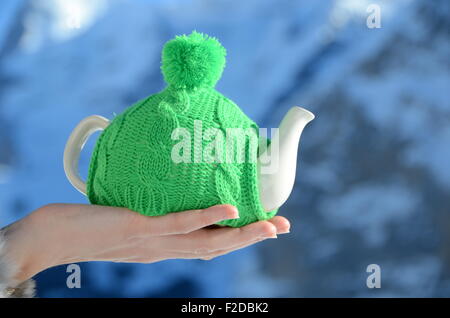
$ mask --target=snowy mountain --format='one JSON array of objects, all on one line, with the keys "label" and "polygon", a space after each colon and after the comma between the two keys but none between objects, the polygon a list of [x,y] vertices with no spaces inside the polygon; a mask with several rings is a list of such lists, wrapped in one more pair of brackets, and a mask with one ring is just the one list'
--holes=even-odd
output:
[{"label": "snowy mountain", "polygon": [[[164,84],[159,67],[162,44],[173,36],[197,30],[218,37],[227,49],[227,67],[216,88],[235,101],[246,113],[263,127],[275,127],[291,105],[301,105],[313,111],[317,118],[305,129],[300,146],[297,184],[291,197],[280,212],[292,221],[291,235],[210,261],[168,261],[150,265],[82,264],[84,287],[78,291],[65,288],[65,268],[50,269],[38,276],[40,296],[224,296],[445,296],[450,294],[450,251],[447,246],[450,238],[450,102],[450,4],[447,0],[337,1],[248,0],[237,5],[230,0],[196,1],[97,1],[71,0],[76,14],[67,21],[67,8],[56,5],[57,0],[33,1],[0,1],[0,226],[10,223],[42,205],[52,202],[88,202],[66,181],[62,165],[62,153],[69,133],[81,119],[94,113],[111,118],[137,100],[162,89]],[[373,263],[382,267],[383,286],[379,291],[366,288],[366,266]],[[366,28],[367,5],[377,2],[381,8],[382,28]],[[90,150],[83,154],[79,168],[86,173]],[[93,140],[86,147],[92,150]]]}]

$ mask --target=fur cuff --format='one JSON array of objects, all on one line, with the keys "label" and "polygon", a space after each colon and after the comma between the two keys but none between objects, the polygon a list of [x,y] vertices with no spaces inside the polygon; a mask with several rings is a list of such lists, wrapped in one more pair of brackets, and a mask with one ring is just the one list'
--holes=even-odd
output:
[{"label": "fur cuff", "polygon": [[16,266],[7,260],[6,249],[6,239],[4,234],[6,229],[0,229],[0,298],[27,298],[34,297],[35,293],[35,282],[31,279],[21,283],[16,282],[14,278],[17,271]]}]

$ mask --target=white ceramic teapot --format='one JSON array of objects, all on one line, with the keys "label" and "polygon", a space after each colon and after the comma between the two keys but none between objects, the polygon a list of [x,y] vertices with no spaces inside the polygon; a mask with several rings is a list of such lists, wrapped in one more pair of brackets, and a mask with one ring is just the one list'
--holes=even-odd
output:
[{"label": "white ceramic teapot", "polygon": [[[266,152],[261,153],[258,159],[259,171],[259,177],[260,199],[263,206],[266,211],[271,211],[282,206],[289,197],[292,191],[294,185],[296,174],[298,148],[302,132],[306,125],[315,118],[314,114],[302,107],[294,106],[287,112],[276,131]],[[78,165],[80,153],[90,135],[100,130],[104,130],[109,124],[109,120],[101,116],[95,115],[86,118],[80,122],[70,135],[65,148],[63,162],[66,175],[68,179],[75,188],[86,196],[86,184],[81,178],[78,171]],[[265,173],[263,167],[267,165],[261,158],[268,152],[273,157],[276,151],[278,154],[278,162],[276,171]]]},{"label": "white ceramic teapot", "polygon": [[[215,84],[221,75],[225,64],[225,50],[218,41],[205,35],[194,32],[190,35],[178,37],[168,42],[163,49],[162,64],[163,75],[168,85],[165,89],[138,102],[110,122],[106,118],[94,115],[82,120],[69,137],[64,154],[64,168],[69,181],[94,204],[122,206],[146,215],[157,215],[191,209],[201,209],[215,204],[226,203],[236,205],[240,212],[240,220],[227,220],[223,225],[238,226],[273,217],[281,205],[288,199],[295,181],[298,145],[303,128],[315,117],[312,113],[301,107],[292,107],[273,134],[270,145],[260,142],[266,138],[256,131],[258,127],[237,105],[214,89]],[[250,162],[230,162],[225,160],[198,162],[196,151],[212,144],[203,138],[198,145],[194,136],[194,155],[191,157],[191,140],[187,141],[183,154],[187,160],[178,162],[173,158],[174,142],[174,132],[180,129],[195,130],[198,122],[210,131],[214,129],[216,138],[225,131],[240,129],[250,134],[242,139],[246,149],[257,149],[251,156]],[[78,172],[79,155],[88,137],[97,130],[104,130],[96,144],[86,183],[81,179]],[[227,149],[223,144],[215,148],[216,155]]]}]

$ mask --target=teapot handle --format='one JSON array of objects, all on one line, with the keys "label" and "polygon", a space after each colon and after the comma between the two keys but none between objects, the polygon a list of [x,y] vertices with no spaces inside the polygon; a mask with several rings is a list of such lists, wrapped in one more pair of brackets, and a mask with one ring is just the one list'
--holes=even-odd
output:
[{"label": "teapot handle", "polygon": [[93,115],[82,120],[75,128],[72,132],[66,144],[64,152],[63,163],[66,176],[70,182],[77,190],[86,195],[86,183],[81,178],[78,171],[78,165],[80,153],[89,137],[96,131],[103,130],[110,124],[109,120],[101,116]]}]

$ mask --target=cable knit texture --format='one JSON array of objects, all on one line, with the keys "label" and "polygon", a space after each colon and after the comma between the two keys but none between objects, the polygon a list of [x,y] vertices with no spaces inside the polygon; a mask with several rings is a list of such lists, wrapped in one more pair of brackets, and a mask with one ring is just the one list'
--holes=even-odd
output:
[{"label": "cable knit texture", "polygon": [[22,283],[18,283],[14,278],[14,277],[17,272],[17,266],[10,261],[7,256],[6,249],[6,244],[5,233],[6,229],[0,229],[0,298],[27,298],[34,297],[35,293],[35,284],[34,280],[30,279]]},{"label": "cable knit texture", "polygon": [[[194,32],[188,36],[179,36],[165,44],[162,56],[162,70],[168,86],[161,92],[141,100],[116,117],[100,136],[95,147],[89,169],[87,184],[87,192],[90,202],[94,204],[125,207],[145,215],[154,216],[180,211],[205,208],[218,204],[231,204],[238,207],[240,219],[223,221],[218,224],[239,227],[260,220],[265,220],[274,216],[277,211],[264,212],[259,198],[257,164],[255,160],[249,160],[254,140],[258,141],[258,126],[244,114],[238,106],[215,90],[214,85],[220,77],[225,64],[225,50],[216,39]],[[228,132],[227,128],[245,128],[246,137],[241,140],[245,148],[245,159],[238,162],[238,147],[233,147],[231,153],[225,141]],[[178,152],[186,160],[176,163],[172,158],[172,154],[182,141],[185,146]],[[176,128],[185,128],[190,137],[184,135],[174,139],[172,134]],[[204,155],[209,150],[217,159],[212,162],[206,162]],[[206,132],[210,128],[218,129],[208,137]],[[222,132],[224,142],[220,142],[218,130]]]}]

